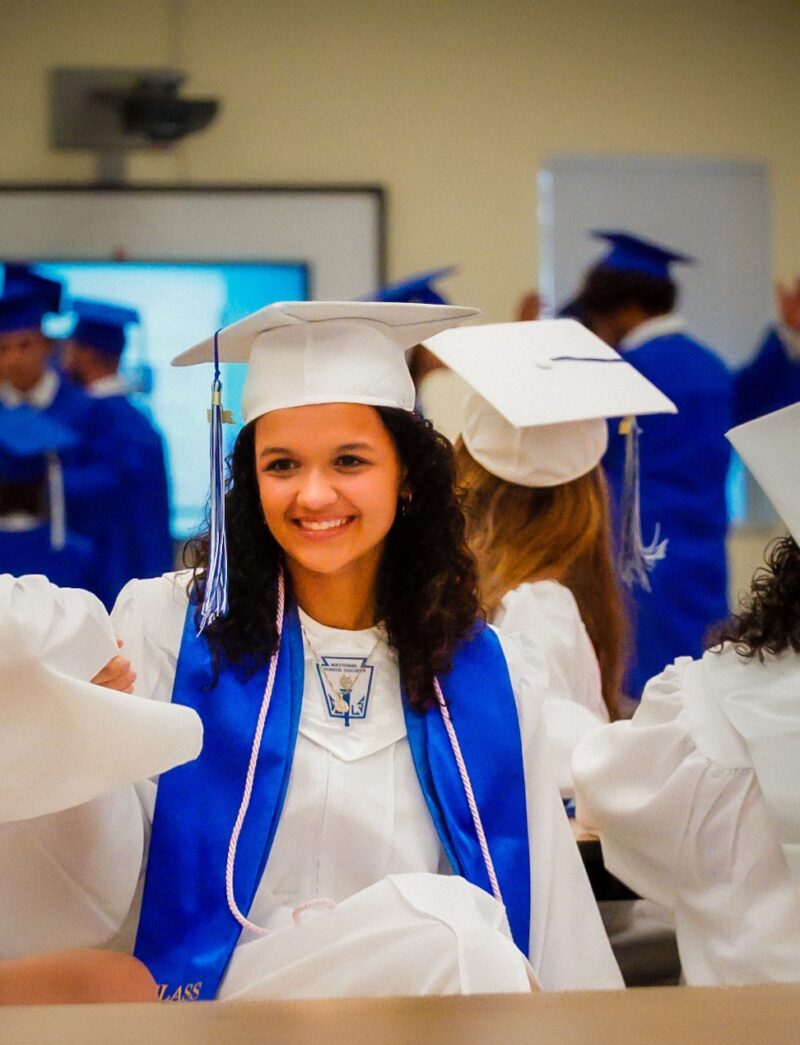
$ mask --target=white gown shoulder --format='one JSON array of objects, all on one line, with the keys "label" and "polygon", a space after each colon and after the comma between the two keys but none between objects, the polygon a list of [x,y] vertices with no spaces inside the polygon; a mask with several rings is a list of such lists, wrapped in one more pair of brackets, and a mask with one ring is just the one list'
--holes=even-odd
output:
[{"label": "white gown shoulder", "polygon": [[[767,724],[774,714],[769,692],[786,684],[786,663],[743,663],[730,648],[721,653],[708,653],[699,661],[681,658],[648,683],[634,719],[605,726],[578,745],[573,760],[579,820],[601,837],[606,867],[641,895],[671,908],[676,914],[677,936],[684,975],[689,984],[718,984],[800,979],[800,890],[793,879],[751,758],[748,738],[734,724],[734,715],[726,703],[747,691],[746,709]],[[783,744],[794,744],[794,765],[800,755],[796,739],[784,738]],[[800,673],[800,660],[793,664],[795,695]]]},{"label": "white gown shoulder", "polygon": [[527,646],[538,648],[547,672],[546,699],[544,703],[544,714],[559,791],[565,799],[574,795],[571,767],[572,754],[578,741],[609,720],[603,699],[600,671],[595,652],[582,620],[574,597],[567,587],[552,579],[525,583],[506,593],[492,621],[503,635],[523,636]]}]

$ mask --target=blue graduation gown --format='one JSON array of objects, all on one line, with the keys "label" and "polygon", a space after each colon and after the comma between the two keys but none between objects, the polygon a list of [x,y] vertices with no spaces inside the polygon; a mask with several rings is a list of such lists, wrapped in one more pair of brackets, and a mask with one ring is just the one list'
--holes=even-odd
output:
[{"label": "blue graduation gown", "polygon": [[[728,615],[726,550],[727,514],[725,487],[731,451],[723,433],[732,425],[733,378],[718,355],[682,332],[656,337],[624,353],[625,359],[673,400],[679,410],[677,414],[641,417],[641,513],[644,540],[649,542],[657,523],[668,542],[666,559],[658,563],[650,576],[651,592],[635,589],[630,596],[635,650],[628,679],[629,695],[638,699],[645,682],[680,655],[701,656],[704,634],[710,625]],[[624,439],[612,422],[608,452],[604,460],[616,507],[620,502],[624,461]]]},{"label": "blue graduation gown", "polygon": [[50,523],[43,523],[29,530],[15,531],[0,531],[0,572],[20,576],[32,574],[42,574],[59,587],[72,587],[92,590],[96,581],[96,558],[90,541],[73,534],[68,534],[63,548],[58,550],[51,548]]},{"label": "blue graduation gown", "polygon": [[88,539],[97,550],[98,568],[95,581],[90,589],[109,605],[104,577],[105,566],[103,549],[107,539],[109,505],[113,503],[118,491],[118,483],[115,464],[105,441],[101,417],[94,402],[79,388],[61,376],[57,392],[52,403],[43,409],[43,413],[59,422],[78,436],[79,444],[61,455],[67,522],[69,530]]},{"label": "blue graduation gown", "polygon": [[740,369],[735,376],[735,423],[740,424],[800,401],[800,361],[790,358],[776,330],[771,327],[766,333],[761,345],[751,362]]},{"label": "blue graduation gown", "polygon": [[116,473],[117,489],[113,501],[106,506],[108,524],[102,539],[102,551],[105,570],[103,600],[110,608],[125,583],[134,578],[144,579],[159,576],[173,568],[173,550],[170,529],[169,489],[162,437],[141,411],[122,394],[93,400],[100,422],[106,453],[110,454]]}]

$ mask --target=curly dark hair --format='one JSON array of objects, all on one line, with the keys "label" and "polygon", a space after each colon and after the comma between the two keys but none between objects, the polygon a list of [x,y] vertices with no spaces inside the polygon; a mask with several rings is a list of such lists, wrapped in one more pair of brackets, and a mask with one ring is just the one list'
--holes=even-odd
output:
[{"label": "curly dark hair", "polygon": [[[398,656],[400,675],[411,705],[421,711],[435,703],[434,675],[449,672],[456,649],[466,639],[479,619],[476,564],[465,542],[465,521],[457,491],[453,447],[422,417],[399,409],[375,407],[392,438],[405,471],[405,483],[413,497],[397,515],[388,535],[378,576],[377,613]],[[217,669],[221,658],[250,674],[266,663],[276,648],[277,581],[284,554],[263,521],[255,464],[255,421],[241,430],[229,460],[230,475],[226,496],[226,527],[229,567],[229,615],[205,629]],[[194,567],[194,592],[202,593],[209,554],[208,530],[188,543],[184,559]]]},{"label": "curly dark hair", "polygon": [[673,311],[677,297],[677,286],[671,278],[661,278],[645,273],[620,270],[600,265],[592,269],[587,275],[583,286],[577,298],[570,305],[589,319],[593,315],[608,315],[627,305],[637,305],[650,315],[659,315]]},{"label": "curly dark hair", "polygon": [[763,662],[765,653],[779,654],[790,648],[800,654],[800,549],[792,537],[787,536],[773,540],[767,547],[765,554],[765,565],[758,569],[753,578],[750,591],[741,601],[739,613],[733,615],[713,631],[708,647],[720,653],[723,643],[730,642],[741,657],[748,659],[756,657]]}]

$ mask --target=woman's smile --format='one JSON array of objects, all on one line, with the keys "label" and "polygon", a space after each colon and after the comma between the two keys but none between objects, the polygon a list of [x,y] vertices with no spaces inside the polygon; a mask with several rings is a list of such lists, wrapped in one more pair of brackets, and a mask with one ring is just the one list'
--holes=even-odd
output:
[{"label": "woman's smile", "polygon": [[298,528],[305,538],[313,541],[328,540],[338,537],[347,530],[357,517],[351,514],[324,518],[301,517],[292,519],[293,524]]}]

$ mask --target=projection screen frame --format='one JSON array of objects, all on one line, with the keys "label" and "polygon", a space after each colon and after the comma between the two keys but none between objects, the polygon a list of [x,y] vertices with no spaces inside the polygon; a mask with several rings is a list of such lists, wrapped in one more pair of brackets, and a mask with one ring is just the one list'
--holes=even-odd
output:
[{"label": "projection screen frame", "polygon": [[[174,184],[142,183],[110,186],[73,183],[22,183],[0,183],[0,259],[9,261],[94,260],[218,262],[251,261],[303,262],[309,265],[309,297],[342,301],[367,294],[387,281],[387,208],[385,187],[378,185],[336,184]],[[258,240],[269,232],[270,241]]]}]

